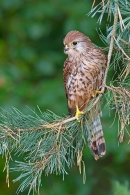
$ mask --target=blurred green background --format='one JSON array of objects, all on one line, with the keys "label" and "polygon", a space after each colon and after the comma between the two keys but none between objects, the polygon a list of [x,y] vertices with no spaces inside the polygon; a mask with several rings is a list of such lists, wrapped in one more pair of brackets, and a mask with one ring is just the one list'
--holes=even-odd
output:
[{"label": "blurred green background", "polygon": [[[104,33],[106,28],[106,23],[105,19],[101,26],[97,23],[97,18],[91,18],[86,15],[90,10],[93,1],[87,0],[31,0],[0,0],[0,107],[8,109],[13,106],[17,108],[22,112],[26,114],[31,113],[27,107],[37,110],[37,104],[43,112],[48,109],[61,116],[67,113],[67,109],[66,100],[63,88],[63,80],[62,75],[63,63],[66,58],[65,54],[63,52],[63,39],[68,31],[73,30],[78,30],[86,34],[97,46],[103,46],[95,28],[101,28]],[[73,194],[78,195],[109,195],[114,193],[112,189],[112,181],[118,181],[123,184],[127,181],[129,185],[130,179],[130,170],[129,166],[130,162],[130,149],[128,144],[127,146],[127,136],[122,144],[118,145],[118,123],[116,119],[113,125],[115,114],[103,107],[103,114],[102,121],[107,147],[107,152],[106,156],[97,161],[95,161],[88,148],[85,148],[83,158],[86,165],[86,183],[83,184],[82,177],[79,173],[77,166],[75,164],[68,172],[68,174],[63,182],[62,176],[51,175],[46,178],[43,173],[41,192],[41,195],[69,195]],[[20,183],[12,184],[12,180],[18,176],[16,173],[10,173],[10,187],[8,188],[5,182],[6,172],[3,171],[5,160],[4,158],[0,157],[0,195],[14,195]],[[24,191],[21,195],[26,195],[28,191]],[[12,161],[10,166],[13,166],[14,161]]]}]

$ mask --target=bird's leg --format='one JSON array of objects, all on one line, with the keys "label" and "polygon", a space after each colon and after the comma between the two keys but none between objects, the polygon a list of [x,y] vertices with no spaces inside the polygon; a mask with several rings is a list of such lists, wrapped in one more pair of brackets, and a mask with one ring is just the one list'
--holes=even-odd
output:
[{"label": "bird's leg", "polygon": [[75,116],[78,122],[80,122],[79,117],[78,119],[79,115],[83,114],[83,112],[79,110],[78,106],[76,104],[76,115]]},{"label": "bird's leg", "polygon": [[96,94],[101,94],[102,92],[98,90],[94,90],[91,96],[94,97],[95,97]]}]

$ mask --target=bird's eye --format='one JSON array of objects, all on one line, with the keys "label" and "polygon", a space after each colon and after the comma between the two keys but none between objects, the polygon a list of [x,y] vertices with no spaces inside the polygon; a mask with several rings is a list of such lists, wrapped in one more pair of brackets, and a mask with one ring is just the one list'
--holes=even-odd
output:
[{"label": "bird's eye", "polygon": [[77,42],[73,42],[73,45],[77,45]]}]

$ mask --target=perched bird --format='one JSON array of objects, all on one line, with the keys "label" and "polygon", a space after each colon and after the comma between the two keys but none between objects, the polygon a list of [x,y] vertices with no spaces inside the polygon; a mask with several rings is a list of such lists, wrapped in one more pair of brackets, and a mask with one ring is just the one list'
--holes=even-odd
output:
[{"label": "perched bird", "polygon": [[[63,72],[64,83],[64,87],[68,103],[68,108],[69,112],[72,116],[75,115],[78,121],[79,114],[83,114],[83,111],[94,95],[100,92],[106,68],[107,60],[106,55],[98,48],[94,46],[90,39],[82,33],[78,31],[70,31],[66,36],[63,41],[64,45],[64,53],[68,55],[68,57],[65,62]],[[103,134],[102,127],[100,119],[100,110],[93,109],[91,113],[92,114],[88,113],[87,120],[86,129],[88,140],[88,144],[96,160],[105,154],[106,150],[105,144],[105,140]]]}]

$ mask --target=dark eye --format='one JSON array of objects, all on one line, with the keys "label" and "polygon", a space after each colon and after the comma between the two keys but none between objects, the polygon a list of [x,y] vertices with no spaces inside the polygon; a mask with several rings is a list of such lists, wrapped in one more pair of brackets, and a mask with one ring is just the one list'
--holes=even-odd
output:
[{"label": "dark eye", "polygon": [[77,42],[73,42],[73,45],[77,45]]}]

